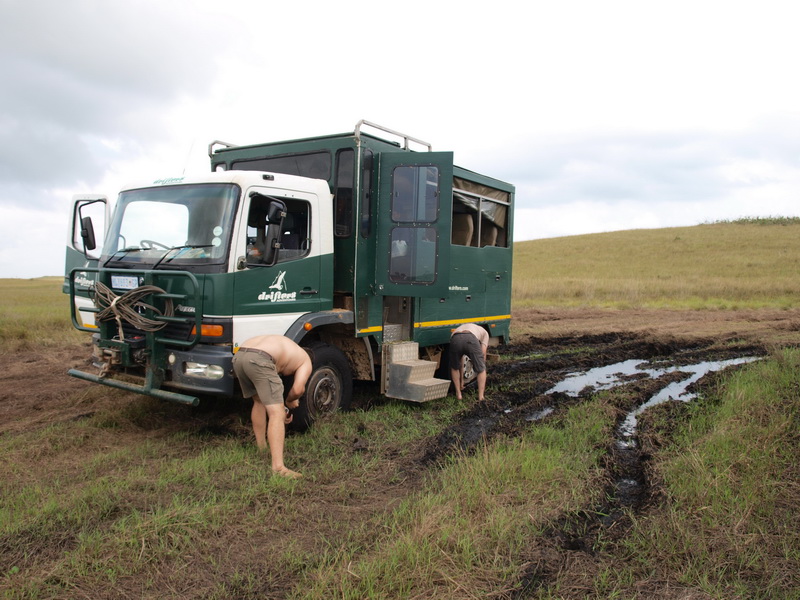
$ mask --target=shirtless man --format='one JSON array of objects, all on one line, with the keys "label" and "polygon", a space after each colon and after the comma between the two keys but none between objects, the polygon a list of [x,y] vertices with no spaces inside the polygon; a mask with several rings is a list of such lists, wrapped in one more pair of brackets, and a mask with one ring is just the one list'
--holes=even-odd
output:
[{"label": "shirtless man", "polygon": [[[283,408],[292,409],[299,407],[299,399],[304,393],[306,383],[312,371],[312,363],[308,353],[304,349],[288,338],[280,335],[264,335],[249,339],[242,343],[233,360],[234,373],[239,379],[244,398],[253,397],[251,419],[258,449],[264,450],[269,447],[273,472],[284,477],[298,478],[302,475],[287,468],[283,460],[285,425],[291,423],[293,417]],[[284,403],[284,389],[280,375],[294,375],[294,381]]]},{"label": "shirtless man", "polygon": [[487,377],[486,368],[486,359],[489,341],[489,334],[484,328],[468,322],[454,330],[451,336],[449,357],[451,376],[454,385],[457,399],[461,399],[464,382],[462,357],[465,355],[469,357],[477,374],[478,394],[478,401],[483,401]]}]

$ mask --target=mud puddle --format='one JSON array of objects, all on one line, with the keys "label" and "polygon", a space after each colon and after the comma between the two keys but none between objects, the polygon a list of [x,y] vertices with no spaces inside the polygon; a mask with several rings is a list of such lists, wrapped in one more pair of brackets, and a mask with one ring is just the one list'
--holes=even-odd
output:
[{"label": "mud puddle", "polygon": [[[570,373],[547,391],[546,395],[564,394],[569,397],[576,398],[647,379],[655,381],[664,380],[666,385],[661,387],[645,401],[628,412],[617,427],[612,451],[613,461],[611,482],[607,491],[608,503],[596,512],[602,515],[601,522],[606,528],[612,525],[622,516],[624,509],[639,508],[648,492],[637,442],[638,417],[646,410],[668,401],[690,402],[698,395],[691,390],[692,386],[708,375],[731,367],[757,361],[758,357],[749,356],[721,360],[713,360],[678,366],[657,366],[646,360],[630,359],[590,369],[586,371]],[[528,417],[529,422],[539,420],[554,410],[555,406],[546,406]]]},{"label": "mud puddle", "polygon": [[677,401],[688,402],[696,398],[696,394],[690,391],[690,387],[708,374],[720,371],[732,366],[750,363],[760,359],[757,357],[744,357],[725,360],[704,362],[694,365],[688,365],[663,369],[648,369],[644,371],[654,378],[670,373],[687,373],[689,376],[682,380],[670,383],[647,401],[635,409],[628,413],[618,429],[619,436],[618,443],[624,446],[635,445],[635,437],[637,432],[638,416],[648,409],[668,401]]},{"label": "mud puddle", "polygon": [[[638,416],[647,409],[667,401],[680,401],[687,402],[695,398],[696,394],[689,391],[690,387],[708,374],[722,370],[728,367],[756,361],[759,357],[743,357],[725,360],[713,361],[705,361],[695,364],[660,368],[644,366],[650,364],[646,360],[632,359],[580,372],[570,374],[547,391],[546,394],[562,393],[575,398],[597,391],[608,390],[642,378],[656,379],[672,373],[684,373],[688,376],[668,384],[645,402],[628,413],[618,429],[619,437],[618,441],[624,448],[635,444],[635,440]],[[534,415],[530,420],[537,420]]]},{"label": "mud puddle", "polygon": [[[455,450],[469,450],[482,441],[500,433],[514,434],[555,414],[560,406],[577,402],[595,393],[633,384],[649,381],[656,385],[655,391],[629,410],[618,426],[614,443],[619,450],[636,447],[638,417],[647,409],[667,401],[688,402],[696,396],[690,389],[707,375],[735,366],[758,360],[755,356],[741,356],[716,360],[703,360],[690,356],[682,358],[690,364],[662,366],[658,357],[644,358],[625,358],[609,364],[590,366],[584,370],[565,372],[563,361],[555,370],[552,358],[543,358],[538,360],[523,356],[504,365],[501,377],[515,380],[514,389],[495,394],[484,403],[475,405],[461,416],[456,424],[444,431],[433,443],[423,462],[438,458]],[[663,380],[663,386],[658,387],[659,380]],[[697,348],[690,348],[696,354]]]}]

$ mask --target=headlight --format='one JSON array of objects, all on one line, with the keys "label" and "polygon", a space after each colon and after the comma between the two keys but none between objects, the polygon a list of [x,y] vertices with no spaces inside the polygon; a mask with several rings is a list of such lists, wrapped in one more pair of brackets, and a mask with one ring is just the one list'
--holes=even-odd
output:
[{"label": "headlight", "polygon": [[190,362],[186,362],[184,365],[184,373],[188,376],[199,377],[216,380],[223,378],[224,374],[224,371],[222,367],[218,365],[211,365],[202,363]]}]

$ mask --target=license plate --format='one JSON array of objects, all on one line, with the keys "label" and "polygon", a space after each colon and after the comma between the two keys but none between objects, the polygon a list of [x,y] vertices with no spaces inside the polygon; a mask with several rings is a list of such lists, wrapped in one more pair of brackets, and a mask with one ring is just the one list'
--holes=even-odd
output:
[{"label": "license plate", "polygon": [[111,275],[111,281],[112,287],[116,289],[124,289],[129,290],[137,288],[139,285],[139,278],[136,276],[131,276]]}]

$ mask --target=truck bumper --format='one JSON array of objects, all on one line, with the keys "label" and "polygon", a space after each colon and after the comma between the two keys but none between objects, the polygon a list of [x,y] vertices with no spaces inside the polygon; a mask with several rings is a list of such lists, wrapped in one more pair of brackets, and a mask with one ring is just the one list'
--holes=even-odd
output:
[{"label": "truck bumper", "polygon": [[[149,367],[135,378],[142,380],[141,384],[115,379],[111,374],[103,376],[72,369],[68,371],[68,375],[84,380],[173,402],[195,406],[199,405],[199,396],[212,396],[233,397],[235,388],[232,367],[232,356],[229,347],[199,345],[191,350],[171,350],[167,352],[166,361],[169,365],[165,372],[166,378],[146,375],[150,372]],[[211,372],[219,376],[203,376]],[[170,388],[174,391],[162,388]]]},{"label": "truck bumper", "polygon": [[68,372],[69,375],[77,378],[111,387],[158,398],[164,400],[195,406],[199,405],[199,398],[192,396],[150,387],[146,385],[138,385],[84,372],[71,368]]}]

